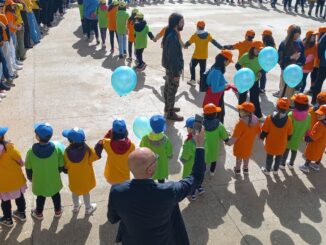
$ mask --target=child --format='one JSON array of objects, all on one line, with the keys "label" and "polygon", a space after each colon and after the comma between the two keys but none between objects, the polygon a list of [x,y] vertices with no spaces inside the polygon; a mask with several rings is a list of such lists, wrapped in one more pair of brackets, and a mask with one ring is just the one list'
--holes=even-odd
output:
[{"label": "child", "polygon": [[134,27],[136,14],[138,13],[138,9],[133,9],[132,12],[131,16],[129,17],[127,26],[128,28],[128,51],[129,57],[127,59],[128,62],[131,62],[132,60],[132,48],[133,44],[135,41],[135,32]]},{"label": "child", "polygon": [[288,113],[288,115],[292,122],[293,132],[291,138],[288,142],[287,146],[282,158],[282,161],[279,167],[281,169],[285,169],[286,160],[287,160],[289,152],[291,151],[291,157],[289,162],[287,162],[289,169],[293,169],[294,162],[296,158],[297,152],[304,137],[308,132],[310,128],[311,121],[311,117],[308,111],[309,109],[309,105],[308,96],[301,93],[293,96],[292,99],[294,102],[294,110]]},{"label": "child", "polygon": [[164,117],[160,115],[153,115],[150,120],[150,125],[152,129],[151,133],[143,137],[140,143],[140,147],[146,147],[152,150],[159,157],[157,161],[157,166],[154,174],[152,179],[156,180],[160,183],[164,183],[168,176],[169,171],[168,170],[168,162],[171,157],[172,159],[173,151],[173,147],[168,137],[164,133],[166,126],[166,121]]},{"label": "child", "polygon": [[277,104],[276,110],[273,114],[268,116],[262,128],[262,133],[261,131],[260,137],[263,141],[265,138],[265,150],[267,155],[266,160],[266,166],[261,168],[262,172],[266,175],[270,175],[271,168],[272,168],[274,156],[275,158],[275,162],[273,170],[273,174],[278,174],[278,170],[282,159],[282,156],[286,148],[287,143],[292,134],[292,122],[287,113],[290,105],[290,101],[285,97],[278,99]]},{"label": "child", "polygon": [[211,34],[206,31],[205,30],[205,22],[203,21],[198,21],[197,24],[197,29],[196,33],[192,35],[190,39],[185,43],[185,48],[188,48],[191,44],[195,43],[195,49],[191,60],[190,65],[191,80],[187,82],[189,85],[196,86],[195,75],[196,74],[195,69],[198,63],[199,63],[200,67],[200,79],[202,79],[202,76],[206,69],[206,64],[208,57],[208,45],[210,41],[214,46],[222,50],[222,46],[211,36]]},{"label": "child", "polygon": [[108,17],[108,26],[110,38],[110,42],[111,48],[110,52],[113,53],[114,53],[114,35],[115,37],[115,34],[117,39],[116,26],[116,15],[118,10],[119,2],[117,1],[113,1],[109,6],[107,15]]},{"label": "child", "polygon": [[244,41],[240,41],[237,43],[233,45],[226,45],[222,47],[225,49],[233,50],[236,49],[239,51],[238,57],[238,61],[242,56],[242,55],[249,51],[249,50],[252,46],[252,43],[255,36],[255,32],[251,29],[247,30],[245,35],[245,39]]},{"label": "child", "polygon": [[119,7],[118,11],[116,15],[116,30],[118,38],[119,52],[119,58],[122,59],[126,53],[126,42],[127,26],[127,22],[129,18],[129,14],[126,11],[126,3],[122,1],[122,2],[119,3]]},{"label": "child", "polygon": [[245,102],[238,106],[240,119],[236,125],[234,129],[233,134],[227,145],[231,145],[234,144],[233,150],[233,154],[236,158],[236,166],[234,167],[234,171],[236,175],[240,175],[240,169],[243,162],[243,173],[248,175],[249,171],[248,167],[249,159],[252,154],[253,145],[257,135],[260,133],[260,124],[257,117],[253,113],[255,110],[255,106],[249,102]]},{"label": "child", "polygon": [[225,86],[227,82],[224,77],[225,69],[232,61],[233,63],[232,56],[232,52],[228,50],[223,50],[216,56],[214,65],[210,69],[207,74],[206,83],[208,87],[203,101],[203,108],[207,104],[212,103],[221,108],[221,113],[219,113],[219,119],[223,124],[224,120],[225,111],[224,108],[224,96]]},{"label": "child", "polygon": [[[87,32],[86,33],[86,28],[84,16],[84,9],[83,0],[77,0],[79,11],[81,22],[82,31],[84,36],[86,36]],[[42,13],[42,12],[47,10],[42,9],[42,5],[40,6],[41,8],[41,14],[44,16],[46,14]],[[47,28],[48,29],[46,25],[44,25],[45,32],[46,30],[47,32]],[[40,4],[43,4],[44,4],[41,0]],[[44,18],[43,16],[42,18],[40,19]]]},{"label": "child", "polygon": [[[274,39],[272,35],[272,31],[268,29],[265,29],[262,34],[262,38],[263,46],[266,47],[271,47],[275,48],[275,43]],[[265,88],[267,79],[266,76],[266,70],[265,72],[262,68],[261,73],[260,84],[259,89],[261,94],[265,94]]]},{"label": "child", "polygon": [[[185,127],[187,128],[187,132],[188,132],[187,138],[183,145],[183,148],[182,153],[180,159],[182,161],[183,165],[183,173],[182,178],[186,178],[187,177],[191,174],[195,159],[195,155],[196,147],[193,137],[194,129],[195,117],[191,117],[186,120],[186,123]],[[201,195],[205,192],[204,188],[200,185],[203,183],[199,183],[197,190],[198,190],[198,194]],[[191,200],[196,200],[196,191],[195,189],[191,195]]]},{"label": "child", "polygon": [[98,18],[97,14],[98,2],[97,0],[83,0],[84,19],[86,27],[87,36],[87,40],[90,41],[90,37],[91,31],[94,31],[95,36],[97,45],[100,44],[99,38],[98,25]]},{"label": "child", "polygon": [[314,65],[314,61],[317,55],[316,35],[317,33],[311,30],[306,33],[306,37],[303,41],[303,42],[305,49],[305,53],[306,59],[305,63],[303,67],[303,77],[301,83],[297,86],[297,90],[301,93],[303,93],[305,89],[306,85],[306,81],[309,74],[313,71]]},{"label": "child", "polygon": [[105,45],[107,31],[108,21],[108,16],[107,14],[108,8],[106,5],[106,0],[100,0],[100,3],[97,9],[97,13],[99,24],[101,37],[102,43],[102,49],[105,49],[106,47],[106,43]]},{"label": "child", "polygon": [[150,38],[150,39],[155,41],[152,32],[150,32],[149,28],[146,21],[144,20],[144,16],[142,13],[138,12],[136,15],[136,22],[134,27],[135,31],[135,51],[138,64],[136,68],[137,70],[141,71],[145,70],[146,66],[146,64],[143,60],[143,52],[146,47],[147,49],[147,34]]},{"label": "child", "polygon": [[326,104],[326,91],[322,92],[320,92],[317,96],[317,102],[314,106],[309,108],[309,112],[311,116],[311,130],[318,121],[317,118],[317,114],[315,113],[319,108],[321,106],[325,104]]},{"label": "child", "polygon": [[61,217],[63,210],[61,206],[61,200],[60,191],[62,188],[60,173],[64,168],[63,152],[60,148],[50,141],[53,134],[53,129],[51,125],[46,123],[35,124],[34,130],[35,129],[36,138],[38,142],[33,145],[31,149],[28,150],[25,163],[27,177],[32,183],[32,188],[33,194],[37,196],[36,203],[36,209],[32,210],[31,216],[39,220],[43,220],[43,211],[46,197],[51,197],[54,205],[55,213],[54,217],[58,218]]},{"label": "child", "polygon": [[86,210],[86,214],[89,215],[93,213],[96,209],[96,203],[90,203],[90,196],[89,192],[96,186],[96,182],[93,167],[93,162],[99,159],[99,158],[94,149],[89,147],[85,142],[85,134],[82,128],[74,128],[72,129],[63,130],[62,135],[67,138],[70,144],[66,149],[64,153],[64,162],[65,172],[67,172],[69,180],[69,187],[72,193],[73,205],[73,212],[78,212],[81,206],[79,199],[79,196],[83,195],[84,202]]},{"label": "child", "polygon": [[97,153],[100,158],[103,147],[106,152],[108,157],[107,158],[104,175],[108,183],[112,184],[110,185],[121,183],[125,181],[130,179],[130,172],[128,164],[128,158],[131,152],[134,152],[135,146],[128,137],[128,133],[125,121],[121,119],[116,119],[113,123],[110,133],[109,137],[106,137],[97,144],[95,148]]},{"label": "child", "polygon": [[[12,216],[16,218],[21,221],[25,221],[26,217],[25,213],[26,205],[25,199],[23,195],[27,189],[26,180],[21,169],[24,164],[19,151],[15,147],[12,143],[5,141],[5,135],[9,128],[4,127],[0,127],[0,172],[1,176],[0,181],[0,194],[1,206],[4,216],[0,218],[0,224],[8,227],[12,227],[13,223]],[[17,206],[17,210],[12,213],[11,206],[11,200],[14,199]]]},{"label": "child", "polygon": [[[308,173],[309,171],[309,167],[316,171],[320,171],[320,165],[322,157],[325,151],[326,143],[326,105],[322,105],[315,113],[317,114],[317,119],[318,121],[314,126],[310,134],[304,140],[308,143],[305,152],[306,161],[304,165],[302,165],[299,167],[301,171]],[[311,163],[314,161],[316,163]]]},{"label": "child", "polygon": [[221,140],[228,142],[229,139],[228,134],[224,126],[218,119],[218,115],[221,111],[221,108],[211,103],[206,105],[205,105],[203,110],[204,112],[204,119],[203,124],[205,128],[205,160],[206,164],[210,164],[210,175],[213,176],[215,175],[216,163],[219,157],[219,153],[220,141]]}]

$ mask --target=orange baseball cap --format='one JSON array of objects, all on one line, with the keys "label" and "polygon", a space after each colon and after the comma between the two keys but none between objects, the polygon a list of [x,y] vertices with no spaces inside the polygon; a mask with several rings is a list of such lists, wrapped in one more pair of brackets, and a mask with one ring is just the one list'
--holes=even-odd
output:
[{"label": "orange baseball cap", "polygon": [[316,114],[321,116],[326,115],[326,105],[321,105],[318,110],[315,111]]},{"label": "orange baseball cap", "polygon": [[306,32],[306,38],[310,37],[310,36],[318,34],[318,32],[317,31],[309,30]]},{"label": "orange baseball cap", "polygon": [[229,50],[222,50],[220,54],[226,58],[232,63],[233,63],[232,56],[233,58],[233,55],[231,51]]},{"label": "orange baseball cap", "polygon": [[244,110],[251,113],[255,111],[255,107],[253,103],[249,102],[246,102],[242,103],[243,104],[237,106],[238,109],[243,110]]},{"label": "orange baseball cap", "polygon": [[280,109],[284,110],[288,110],[290,106],[290,102],[288,98],[284,97],[283,98],[279,98],[277,102],[277,107]]},{"label": "orange baseball cap", "polygon": [[326,26],[321,26],[320,28],[319,26],[318,33],[325,33],[326,31]]},{"label": "orange baseball cap", "polygon": [[5,2],[5,6],[7,6],[11,5],[16,4],[13,0],[6,0]]},{"label": "orange baseball cap", "polygon": [[260,41],[253,41],[252,43],[252,47],[256,48],[260,50],[264,48],[264,46],[262,42]]},{"label": "orange baseball cap", "polygon": [[247,30],[245,35],[248,36],[255,36],[255,31],[251,29],[250,29],[248,30]]},{"label": "orange baseball cap", "polygon": [[205,22],[201,20],[202,21],[198,21],[197,23],[197,27],[204,28],[205,26]]},{"label": "orange baseball cap", "polygon": [[308,104],[309,102],[308,96],[302,93],[298,93],[300,94],[295,94],[295,95],[291,97],[291,101],[292,100],[297,103],[300,104]]},{"label": "orange baseball cap", "polygon": [[322,101],[326,102],[326,91],[324,91],[320,92],[317,96],[317,100],[319,101]]},{"label": "orange baseball cap", "polygon": [[263,31],[262,35],[267,36],[272,36],[272,31],[268,29],[267,29]]},{"label": "orange baseball cap", "polygon": [[204,109],[204,114],[211,114],[221,112],[221,108],[216,106],[215,104],[211,103],[205,105],[203,111]]}]

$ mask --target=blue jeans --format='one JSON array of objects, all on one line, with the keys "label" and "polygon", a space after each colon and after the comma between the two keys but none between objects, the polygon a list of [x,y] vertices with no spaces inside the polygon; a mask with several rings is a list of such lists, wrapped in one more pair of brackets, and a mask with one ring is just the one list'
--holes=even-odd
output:
[{"label": "blue jeans", "polygon": [[7,80],[10,79],[9,71],[8,70],[6,60],[3,54],[2,48],[0,48],[0,60],[2,64],[2,71],[3,75]]},{"label": "blue jeans", "polygon": [[41,38],[39,27],[35,17],[34,13],[27,13],[28,23],[32,40],[33,40],[34,45],[35,44],[40,42],[40,38]]},{"label": "blue jeans", "polygon": [[306,85],[306,81],[309,73],[303,73],[303,77],[302,80],[296,88],[300,93],[303,93],[305,89]]},{"label": "blue jeans", "polygon": [[119,51],[119,55],[124,55],[124,54],[126,50],[126,34],[117,34],[118,36],[118,41]]}]

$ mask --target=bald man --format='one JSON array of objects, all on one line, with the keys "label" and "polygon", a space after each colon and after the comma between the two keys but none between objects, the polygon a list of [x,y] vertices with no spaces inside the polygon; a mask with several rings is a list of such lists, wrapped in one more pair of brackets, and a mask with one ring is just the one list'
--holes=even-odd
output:
[{"label": "bald man", "polygon": [[110,222],[114,224],[120,221],[117,242],[122,242],[123,245],[186,245],[190,244],[178,203],[188,196],[201,182],[204,177],[205,170],[204,153],[204,132],[194,136],[196,147],[196,152],[195,161],[192,172],[190,176],[178,182],[169,182],[161,184],[153,181],[152,177],[155,171],[158,158],[149,148],[140,148],[131,153],[128,161],[130,169],[134,176],[133,180],[120,184],[112,186],[109,199],[108,212],[107,216]]}]

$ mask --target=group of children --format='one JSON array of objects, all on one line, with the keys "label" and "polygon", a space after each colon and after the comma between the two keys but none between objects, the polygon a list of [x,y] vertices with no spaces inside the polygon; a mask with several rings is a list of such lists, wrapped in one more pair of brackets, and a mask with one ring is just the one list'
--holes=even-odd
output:
[{"label": "group of children", "polygon": [[[199,122],[193,117],[188,118],[185,125],[188,135],[183,145],[180,159],[183,165],[183,177],[190,176],[195,158],[196,147],[193,138],[195,131],[194,123],[201,123],[205,129],[205,161],[209,168],[210,175],[214,176],[220,155],[219,151],[222,140],[229,146],[233,146],[233,154],[236,159],[234,170],[235,175],[244,174],[249,174],[249,162],[257,136],[264,141],[266,156],[266,163],[262,170],[265,175],[269,175],[271,171],[275,174],[287,164],[289,169],[293,169],[298,149],[304,140],[306,144],[304,155],[307,161],[298,167],[307,174],[311,168],[316,171],[320,171],[320,163],[326,147],[326,92],[322,92],[318,94],[317,103],[313,108],[309,106],[308,96],[300,93],[292,97],[295,106],[294,110],[289,112],[290,102],[286,97],[278,99],[275,112],[268,116],[262,127],[257,117],[253,113],[256,107],[250,102],[245,102],[238,106],[239,120],[235,126],[232,135],[227,132],[223,124],[219,119],[221,108],[211,103],[205,105],[203,109],[203,121]],[[53,134],[53,127],[47,123],[36,124],[34,128],[37,142],[28,150],[25,161],[25,166],[27,179],[32,182],[32,191],[36,198],[36,207],[31,214],[36,220],[42,220],[45,201],[47,197],[51,197],[54,205],[54,216],[58,218],[63,214],[60,192],[63,186],[61,181],[60,172],[68,174],[69,186],[72,194],[73,212],[78,212],[81,206],[79,198],[83,196],[87,216],[91,214],[96,210],[96,204],[91,202],[89,193],[96,185],[96,180],[93,168],[93,162],[101,158],[103,148],[107,154],[107,159],[104,171],[104,176],[109,184],[118,184],[130,179],[130,173],[128,165],[128,157],[135,148],[135,144],[129,139],[127,127],[125,121],[121,119],[115,119],[111,128],[105,135],[93,148],[86,144],[86,137],[82,128],[65,129],[61,134],[68,140],[69,145],[65,150],[56,143],[51,141]],[[8,128],[0,126],[0,192],[1,206],[4,216],[0,218],[0,224],[9,227],[13,226],[13,217],[21,221],[26,221],[26,205],[24,197],[27,188],[26,179],[22,170],[24,163],[20,153],[13,144],[5,139]],[[156,154],[157,164],[153,179],[163,184],[169,175],[169,160],[173,155],[173,146],[169,138],[165,133],[166,127],[166,119],[160,115],[155,115],[150,118],[150,124],[152,131],[141,139],[140,146],[149,148]],[[196,191],[200,195],[205,192],[201,182],[198,188],[191,195],[191,200],[196,200]],[[12,212],[11,205],[11,200],[15,200],[18,209]],[[290,161],[286,160],[291,151]]]},{"label": "group of children", "polygon": [[22,69],[23,62],[26,58],[26,50],[31,48],[36,44],[40,42],[42,35],[46,34],[51,24],[55,19],[56,13],[59,11],[61,18],[64,13],[63,8],[64,1],[60,0],[60,1],[49,0],[45,1],[31,0],[7,0],[3,1],[0,1],[0,40],[1,44],[0,51],[0,79],[0,101],[6,97],[6,91],[8,91],[15,86],[13,80],[19,77],[17,71]]}]

